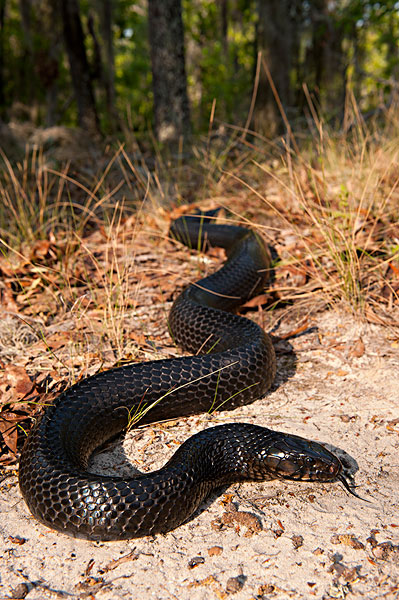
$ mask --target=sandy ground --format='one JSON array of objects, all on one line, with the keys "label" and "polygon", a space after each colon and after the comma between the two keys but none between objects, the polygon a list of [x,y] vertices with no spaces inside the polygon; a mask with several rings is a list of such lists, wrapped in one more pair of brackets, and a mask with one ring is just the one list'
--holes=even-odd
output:
[{"label": "sandy ground", "polygon": [[[101,455],[92,469],[105,469],[110,462],[116,472],[131,468],[126,465],[128,455],[138,469],[154,468],[165,462],[180,442],[205,427],[225,422],[245,421],[297,434],[326,443],[345,461],[354,476],[358,493],[369,502],[350,496],[339,483],[322,484],[272,482],[234,486],[213,497],[188,523],[167,535],[121,542],[95,543],[72,539],[47,529],[31,516],[21,498],[15,475],[11,473],[2,481],[0,493],[1,576],[0,598],[27,598],[31,600],[49,598],[141,599],[146,598],[200,600],[233,597],[238,600],[269,598],[319,599],[338,598],[399,598],[399,355],[398,332],[356,322],[348,315],[331,311],[313,318],[307,331],[294,339],[277,343],[278,374],[275,386],[266,398],[234,411],[180,420],[173,425],[156,426],[132,432],[107,455]],[[294,328],[292,322],[280,326],[279,336]]]}]

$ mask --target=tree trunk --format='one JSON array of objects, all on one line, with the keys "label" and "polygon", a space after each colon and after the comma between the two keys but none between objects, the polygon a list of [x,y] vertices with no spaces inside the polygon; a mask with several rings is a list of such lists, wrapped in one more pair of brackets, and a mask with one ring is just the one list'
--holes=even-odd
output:
[{"label": "tree trunk", "polygon": [[282,130],[283,122],[280,109],[276,100],[266,69],[268,68],[272,80],[282,105],[284,112],[290,106],[292,94],[290,79],[292,64],[293,31],[290,10],[293,3],[289,0],[257,0],[258,15],[257,34],[257,47],[262,56],[262,61],[257,96],[255,105],[253,126],[257,132],[271,137],[277,134]]},{"label": "tree trunk", "polygon": [[[88,21],[88,26],[90,34],[93,40],[94,54],[94,65],[95,77],[100,80],[101,88],[105,93],[105,103],[109,127],[114,130],[118,120],[118,117],[115,105],[115,84],[114,51],[112,30],[113,16],[113,0],[95,0],[96,20],[90,12]],[[98,36],[96,32],[95,22],[98,26],[97,28]]]},{"label": "tree trunk", "polygon": [[31,0],[19,0],[19,4],[21,16],[21,22],[23,34],[22,47],[23,51],[19,69],[18,86],[19,91],[18,98],[21,102],[28,104],[28,102],[31,108],[35,98],[35,82],[32,77],[32,73],[34,69],[33,48],[32,21],[32,5]]},{"label": "tree trunk", "polygon": [[[386,75],[388,78],[392,78],[397,82],[399,78],[399,54],[398,35],[397,28],[396,15],[391,12],[389,16],[387,28],[387,42],[386,57],[387,69]],[[395,92],[397,95],[397,87]]]},{"label": "tree trunk", "polygon": [[5,48],[4,41],[4,30],[5,18],[6,0],[0,0],[0,118],[4,118],[6,110],[6,106],[4,84],[4,52]]},{"label": "tree trunk", "polygon": [[32,39],[32,33],[31,29],[32,19],[31,11],[32,9],[32,5],[31,0],[20,0],[19,3],[21,15],[21,23],[25,38],[25,45],[32,49],[33,44]]},{"label": "tree trunk", "polygon": [[77,0],[60,0],[63,28],[64,40],[68,56],[73,87],[78,109],[78,119],[79,125],[90,133],[95,134],[99,132],[99,127],[95,104],[90,71],[86,53],[84,36],[79,11],[79,5]]},{"label": "tree trunk", "polygon": [[228,57],[228,0],[220,0],[220,9],[221,31],[221,36],[224,56],[227,61]]},{"label": "tree trunk", "polygon": [[312,58],[311,65],[313,73],[313,78],[314,82],[313,89],[316,101],[316,109],[320,108],[321,100],[321,93],[324,81],[325,65],[325,55],[328,42],[328,4],[327,0],[313,0],[311,10],[312,36]]},{"label": "tree trunk", "polygon": [[[348,62],[347,52],[344,48],[344,41],[346,36],[345,27],[340,21],[335,19],[333,14],[329,14],[326,23],[325,44],[323,52],[324,74],[322,82],[323,90],[323,112],[333,116],[333,122],[339,124],[345,111]],[[350,36],[355,45],[357,33],[355,29]]]},{"label": "tree trunk", "polygon": [[45,91],[46,111],[45,120],[46,126],[50,127],[54,125],[58,122],[57,106],[58,96],[58,87],[59,67],[62,43],[61,21],[59,17],[58,4],[58,0],[39,0],[36,4],[36,12],[35,35],[41,38],[41,43],[38,49],[34,50],[35,71],[39,79],[41,86]]},{"label": "tree trunk", "polygon": [[149,37],[151,49],[152,74],[153,82],[155,130],[157,138],[160,142],[173,143],[180,138],[190,134],[190,121],[185,64],[185,54],[183,26],[180,0],[149,0]]},{"label": "tree trunk", "polygon": [[114,125],[116,117],[115,98],[115,75],[114,52],[113,38],[112,34],[113,12],[113,0],[101,0],[98,2],[99,8],[100,28],[101,36],[104,42],[104,52],[105,56],[103,61],[104,67],[104,83],[106,94],[106,98],[107,110],[111,124]]}]

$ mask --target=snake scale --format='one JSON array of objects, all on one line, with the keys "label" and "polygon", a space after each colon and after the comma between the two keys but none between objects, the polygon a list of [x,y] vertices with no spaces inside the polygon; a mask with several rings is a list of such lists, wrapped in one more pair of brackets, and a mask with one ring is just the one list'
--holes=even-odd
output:
[{"label": "snake scale", "polygon": [[263,242],[255,232],[241,226],[213,224],[207,216],[178,218],[171,226],[171,235],[190,247],[209,244],[226,248],[227,260],[218,271],[186,288],[173,303],[169,318],[169,325],[173,338],[190,356],[127,365],[102,372],[79,382],[60,394],[32,429],[21,453],[19,479],[21,492],[32,514],[47,526],[72,536],[95,540],[118,540],[169,531],[186,521],[215,488],[235,482],[268,480],[274,478],[325,482],[339,479],[344,482],[340,460],[321,445],[296,436],[245,423],[236,423],[211,427],[189,438],[160,470],[130,478],[93,474],[87,471],[88,461],[94,450],[127,427],[129,414],[142,413],[141,424],[204,412],[216,408],[231,409],[263,397],[274,381],[276,366],[274,350],[269,336],[253,321],[233,313],[234,309],[262,290],[270,270],[270,256]]}]

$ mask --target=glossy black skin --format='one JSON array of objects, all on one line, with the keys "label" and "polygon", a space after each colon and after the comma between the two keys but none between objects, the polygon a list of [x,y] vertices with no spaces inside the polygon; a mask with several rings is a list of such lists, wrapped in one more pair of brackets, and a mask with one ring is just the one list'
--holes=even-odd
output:
[{"label": "glossy black skin", "polygon": [[180,219],[172,225],[171,235],[194,247],[209,242],[226,248],[228,259],[221,269],[209,277],[189,286],[176,300],[171,310],[169,324],[174,340],[187,351],[197,355],[129,365],[98,374],[75,385],[60,395],[30,433],[21,456],[19,474],[20,489],[33,515],[47,526],[73,536],[96,540],[117,540],[169,531],[186,521],[213,489],[233,482],[279,478],[312,481],[332,481],[341,473],[340,461],[322,446],[295,436],[241,423],[210,428],[188,439],[161,470],[129,479],[96,475],[87,472],[88,459],[95,449],[127,426],[128,417],[144,410],[140,424],[218,409],[231,409],[262,397],[273,382],[275,374],[275,355],[269,336],[254,322],[229,312],[262,289],[270,268],[269,254],[258,236],[244,228],[209,224],[198,216],[189,221]]}]

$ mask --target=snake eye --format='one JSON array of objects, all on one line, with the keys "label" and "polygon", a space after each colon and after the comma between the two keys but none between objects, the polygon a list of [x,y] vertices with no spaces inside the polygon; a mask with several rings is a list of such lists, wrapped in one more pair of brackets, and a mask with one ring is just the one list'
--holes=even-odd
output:
[{"label": "snake eye", "polygon": [[278,478],[295,478],[295,474],[297,474],[300,470],[297,462],[294,456],[289,456],[283,452],[275,452],[266,458],[264,462],[264,467],[272,472]]}]

